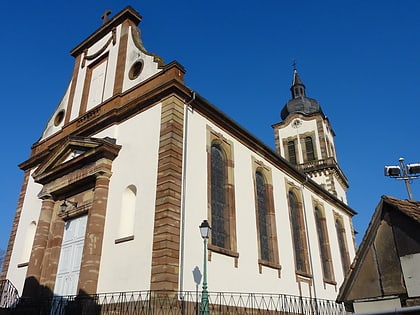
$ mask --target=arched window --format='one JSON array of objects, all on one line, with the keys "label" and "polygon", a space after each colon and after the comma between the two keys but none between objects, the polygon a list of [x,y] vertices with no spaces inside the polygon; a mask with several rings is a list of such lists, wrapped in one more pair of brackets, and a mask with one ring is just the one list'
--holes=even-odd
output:
[{"label": "arched window", "polygon": [[334,277],[330,249],[328,236],[328,232],[326,224],[326,220],[324,215],[321,209],[317,206],[315,206],[314,213],[319,245],[321,262],[323,271],[324,280],[329,281],[334,281]]},{"label": "arched window", "polygon": [[309,267],[309,263],[306,236],[304,221],[301,205],[298,200],[294,192],[290,190],[288,194],[291,223],[293,244],[294,247],[296,271],[306,274],[310,274]]},{"label": "arched window", "polygon": [[267,196],[266,185],[266,181],[263,174],[261,172],[257,171],[255,175],[256,185],[257,208],[258,220],[259,239],[260,247],[260,258],[266,261],[270,261],[270,248],[269,235],[271,234],[270,223],[268,216],[268,206],[269,202]]},{"label": "arched window", "polygon": [[277,240],[277,235],[275,215],[273,191],[272,178],[270,169],[254,159],[253,167],[254,173],[255,197],[256,224],[257,228],[258,254],[258,261],[260,273],[262,272],[262,266],[264,266],[277,269],[280,277],[280,273],[281,267],[279,263],[279,254]]},{"label": "arched window", "polygon": [[221,247],[229,247],[227,240],[229,236],[229,219],[227,199],[226,193],[227,181],[226,158],[220,146],[220,145],[214,143],[211,147],[211,214],[211,221],[212,227],[211,240],[211,244]]},{"label": "arched window", "polygon": [[124,191],[122,197],[120,215],[119,234],[118,232],[119,238],[129,237],[134,235],[134,226],[135,216],[136,200],[137,188],[133,185],[129,185]]},{"label": "arched window", "polygon": [[306,137],[305,138],[305,143],[306,153],[307,161],[311,161],[315,160],[315,156],[313,142],[312,137],[308,136]]},{"label": "arched window", "polygon": [[21,257],[22,263],[30,262],[29,261],[31,255],[32,247],[36,231],[36,229],[37,225],[35,221],[31,221],[29,225],[26,230],[25,239],[22,252],[22,259]]},{"label": "arched window", "polygon": [[235,267],[237,267],[239,254],[237,251],[236,230],[235,199],[234,170],[234,161],[233,142],[223,137],[223,135],[207,127],[208,144],[207,151],[207,168],[208,188],[207,192],[208,198],[207,202],[208,208],[208,216],[212,230],[208,245],[210,251],[229,256],[233,258]]},{"label": "arched window", "polygon": [[336,215],[335,221],[335,225],[337,236],[340,252],[343,270],[344,276],[349,271],[350,267],[350,260],[347,247],[345,231],[343,221],[341,217],[337,216]]},{"label": "arched window", "polygon": [[288,152],[289,162],[296,165],[297,163],[296,150],[295,146],[295,142],[293,141],[289,141],[288,144]]}]

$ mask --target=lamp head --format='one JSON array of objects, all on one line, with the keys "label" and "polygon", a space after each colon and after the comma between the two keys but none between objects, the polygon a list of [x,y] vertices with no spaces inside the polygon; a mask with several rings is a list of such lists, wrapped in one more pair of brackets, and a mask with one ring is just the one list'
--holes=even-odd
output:
[{"label": "lamp head", "polygon": [[416,174],[420,173],[420,163],[412,163],[407,165],[407,169],[409,174]]},{"label": "lamp head", "polygon": [[384,173],[385,171],[385,176],[396,177],[400,176],[401,172],[401,170],[399,166],[385,166]]},{"label": "lamp head", "polygon": [[60,209],[62,213],[66,212],[67,208],[68,207],[67,202],[71,204],[74,208],[77,208],[78,203],[76,202],[65,200],[62,201],[64,202],[60,205]]},{"label": "lamp head", "polygon": [[203,221],[199,227],[201,236],[204,239],[208,239],[209,237],[211,228],[207,220],[203,220]]},{"label": "lamp head", "polygon": [[61,203],[60,208],[61,212],[62,212],[64,213],[67,209],[68,206],[65,200],[64,200],[62,204]]}]

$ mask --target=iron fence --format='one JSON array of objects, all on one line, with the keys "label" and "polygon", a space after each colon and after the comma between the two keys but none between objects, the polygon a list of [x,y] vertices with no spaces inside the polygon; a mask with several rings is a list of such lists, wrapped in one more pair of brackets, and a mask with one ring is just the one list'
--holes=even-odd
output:
[{"label": "iron fence", "polygon": [[18,292],[17,290],[10,281],[6,279],[7,280],[0,280],[0,308],[6,309],[15,306],[19,298]]},{"label": "iron fence", "polygon": [[[35,299],[21,298],[18,304],[10,310],[10,314],[24,315],[28,314],[49,315],[129,315],[199,315],[201,306],[201,293],[194,292],[152,291],[138,291],[132,292],[109,293],[90,295],[69,296]],[[290,315],[294,314],[311,315],[341,315],[346,313],[342,305],[330,300],[319,300],[303,297],[279,294],[239,293],[221,293],[209,292],[209,303],[208,308],[211,315]]]}]

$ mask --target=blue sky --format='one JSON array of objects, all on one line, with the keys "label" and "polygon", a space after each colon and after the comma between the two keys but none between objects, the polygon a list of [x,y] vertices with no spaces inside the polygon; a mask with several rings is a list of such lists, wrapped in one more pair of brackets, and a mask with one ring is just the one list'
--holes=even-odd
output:
[{"label": "blue sky", "polygon": [[[274,137],[271,125],[280,121],[280,111],[290,97],[289,89],[292,78],[292,60],[296,59],[299,73],[306,86],[307,95],[318,100],[334,128],[338,160],[350,183],[348,194],[349,205],[359,213],[353,220],[359,242],[382,194],[406,199],[407,193],[403,182],[384,177],[383,165],[397,165],[401,156],[409,163],[419,162],[420,72],[420,0],[373,1],[346,0],[338,1],[283,1],[279,0],[243,1],[158,1],[92,1],[88,0],[58,1],[47,0],[42,2],[25,1],[27,3],[5,1],[0,4],[2,15],[0,65],[2,75],[0,90],[2,97],[1,106],[3,121],[0,125],[3,146],[2,165],[3,187],[0,191],[0,248],[6,248],[23,176],[17,165],[29,157],[31,145],[38,140],[46,124],[64,93],[72,73],[74,60],[68,52],[101,26],[100,16],[108,8],[115,14],[129,4],[144,16],[140,26],[145,48],[161,56],[167,63],[176,60],[186,68],[186,84],[199,93],[267,144],[274,148]],[[412,182],[413,197],[420,200],[420,180]]]}]

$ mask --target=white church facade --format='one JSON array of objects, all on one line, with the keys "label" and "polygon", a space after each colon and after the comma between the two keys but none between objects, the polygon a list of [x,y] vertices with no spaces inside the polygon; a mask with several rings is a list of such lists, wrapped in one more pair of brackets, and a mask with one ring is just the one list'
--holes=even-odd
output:
[{"label": "white church facade", "polygon": [[20,165],[24,176],[1,278],[13,283],[21,297],[68,296],[135,291],[161,291],[194,292],[201,287],[192,271],[203,272],[203,243],[198,227],[205,218],[212,228],[205,253],[210,292],[251,292],[280,294],[312,299],[335,300],[340,286],[355,254],[354,232],[352,222],[355,211],[347,205],[346,191],[349,183],[337,163],[332,126],[316,101],[307,97],[305,87],[295,69],[291,90],[292,98],[283,109],[280,123],[273,125],[276,150],[268,147],[184,83],[185,69],[178,62],[164,63],[157,55],[147,52],[143,45],[138,27],[142,17],[132,8],[128,7],[110,19],[71,52],[75,64],[69,85],[40,138],[32,147],[30,157]]}]

